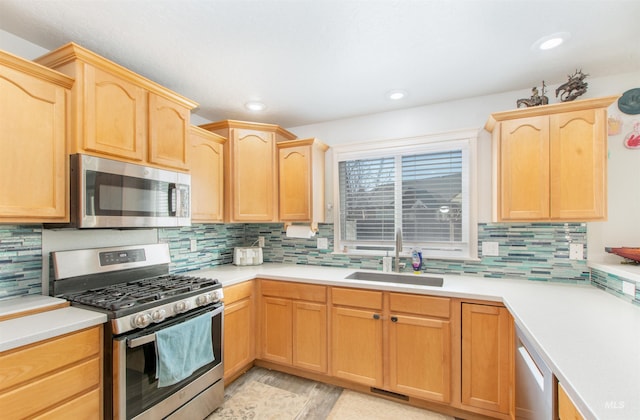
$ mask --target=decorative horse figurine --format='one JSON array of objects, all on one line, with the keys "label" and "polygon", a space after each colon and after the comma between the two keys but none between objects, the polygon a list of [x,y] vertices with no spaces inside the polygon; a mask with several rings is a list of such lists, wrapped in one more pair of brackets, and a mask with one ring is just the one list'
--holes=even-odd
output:
[{"label": "decorative horse figurine", "polygon": [[548,105],[548,98],[549,97],[545,96],[546,91],[545,90],[546,86],[544,81],[542,81],[542,96],[539,95],[537,87],[532,87],[532,97],[528,98],[517,99],[517,108],[521,108],[521,105],[525,105],[526,107],[530,107],[542,105]]},{"label": "decorative horse figurine", "polygon": [[581,70],[580,71],[576,70],[576,72],[572,75],[568,75],[569,79],[567,82],[559,86],[556,90],[556,98],[562,92],[560,96],[561,101],[564,102],[571,101],[575,99],[586,92],[588,84],[584,80],[589,74],[583,74]]}]

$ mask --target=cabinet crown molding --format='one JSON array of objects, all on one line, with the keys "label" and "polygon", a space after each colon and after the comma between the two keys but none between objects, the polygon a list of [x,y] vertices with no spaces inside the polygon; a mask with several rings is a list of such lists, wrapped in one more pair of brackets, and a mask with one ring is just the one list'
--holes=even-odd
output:
[{"label": "cabinet crown molding", "polygon": [[493,113],[490,116],[484,127],[488,132],[493,132],[496,122],[501,121],[521,118],[530,117],[582,110],[586,109],[605,108],[611,105],[614,101],[618,99],[620,95],[609,96],[592,99],[588,99],[531,107]]},{"label": "cabinet crown molding", "polygon": [[275,124],[262,123],[233,120],[224,120],[221,121],[200,125],[201,128],[212,131],[214,130],[235,128],[250,129],[261,131],[273,132],[289,140],[293,140],[297,138],[297,136],[289,131]]},{"label": "cabinet crown molding", "polygon": [[37,77],[40,79],[53,83],[69,90],[73,85],[75,79],[37,63],[27,60],[2,50],[0,50],[0,65]]},{"label": "cabinet crown molding", "polygon": [[70,42],[34,60],[37,63],[52,68],[57,68],[61,66],[77,60],[100,68],[108,71],[145,89],[158,95],[192,109],[196,108],[199,104],[173,91],[99,55],[73,42]]},{"label": "cabinet crown molding", "polygon": [[317,149],[323,152],[327,151],[330,147],[316,138],[307,138],[305,139],[301,139],[282,141],[275,143],[278,148],[313,145],[317,147]]}]

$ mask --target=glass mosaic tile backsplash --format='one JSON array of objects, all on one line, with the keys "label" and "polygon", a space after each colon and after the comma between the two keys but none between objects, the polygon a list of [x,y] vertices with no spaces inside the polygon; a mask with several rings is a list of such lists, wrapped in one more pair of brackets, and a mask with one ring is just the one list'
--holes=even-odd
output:
[{"label": "glass mosaic tile backsplash", "polygon": [[[585,245],[584,260],[569,260],[569,243],[586,244],[586,225],[581,223],[502,224],[478,224],[479,261],[457,261],[426,259],[423,269],[431,273],[458,274],[486,277],[506,277],[526,280],[592,284],[615,295],[619,295],[622,279],[597,272],[591,277],[586,263],[587,251]],[[308,239],[287,238],[282,224],[196,224],[190,227],[157,229],[158,241],[169,244],[172,260],[170,271],[175,272],[184,272],[232,263],[234,247],[254,245],[260,235],[265,237],[264,262],[317,265],[382,270],[381,258],[350,256],[333,254],[333,224],[321,224],[315,237]],[[29,294],[41,294],[42,248],[42,231],[40,226],[5,225],[0,227],[0,298]],[[482,256],[481,245],[483,241],[498,242],[499,256]],[[317,249],[318,237],[327,238],[329,246],[325,251]],[[624,299],[640,305],[640,295],[633,299]],[[410,262],[407,257],[405,270],[411,271]]]}]

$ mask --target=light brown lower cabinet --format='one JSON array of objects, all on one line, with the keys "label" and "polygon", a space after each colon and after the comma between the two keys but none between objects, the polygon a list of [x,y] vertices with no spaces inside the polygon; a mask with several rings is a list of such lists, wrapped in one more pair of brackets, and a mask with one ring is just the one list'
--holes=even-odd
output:
[{"label": "light brown lower cabinet", "polygon": [[327,373],[327,309],[326,298],[327,290],[326,286],[265,280],[260,280],[260,351],[259,355],[261,359],[320,373]]},{"label": "light brown lower cabinet", "polygon": [[513,319],[506,308],[489,304],[462,303],[462,351],[462,364],[461,368],[462,378],[462,393],[461,400],[463,406],[480,413],[504,418],[513,417],[514,409],[514,334]]},{"label": "light brown lower cabinet", "polygon": [[224,318],[224,340],[223,349],[224,371],[224,379],[227,383],[253,363],[255,356],[255,333],[254,286],[254,281],[248,281],[224,288],[225,301]]},{"label": "light brown lower cabinet", "polygon": [[48,419],[102,419],[102,352],[103,334],[102,325],[0,353],[0,414],[4,420],[29,418]]},{"label": "light brown lower cabinet", "polygon": [[[414,294],[269,280],[256,280],[256,336],[258,340],[255,357],[260,365],[314,379],[362,390],[369,387],[404,395],[413,403],[452,414],[472,413],[500,419],[514,418],[514,333],[513,320],[506,308],[499,303]],[[229,303],[229,295],[225,289],[226,318],[225,335],[225,379],[232,365],[245,367],[253,362],[245,342],[228,338],[252,330],[247,309],[238,302]],[[247,321],[233,324],[232,313],[244,311]],[[238,355],[232,355],[232,343],[239,343]]]},{"label": "light brown lower cabinet", "polygon": [[383,384],[383,335],[382,312],[382,292],[341,288],[333,287],[331,293],[332,297],[331,320],[331,376],[369,386],[381,388]]},{"label": "light brown lower cabinet", "polygon": [[390,389],[395,392],[427,400],[447,403],[451,401],[451,322],[449,321],[451,304],[448,298],[389,293],[389,357]]},{"label": "light brown lower cabinet", "polygon": [[559,420],[583,420],[584,418],[581,414],[560,383],[558,383],[558,414]]},{"label": "light brown lower cabinet", "polygon": [[332,376],[426,400],[448,403],[451,397],[451,348],[450,299],[445,298],[333,287],[332,292],[332,349],[331,356]]}]

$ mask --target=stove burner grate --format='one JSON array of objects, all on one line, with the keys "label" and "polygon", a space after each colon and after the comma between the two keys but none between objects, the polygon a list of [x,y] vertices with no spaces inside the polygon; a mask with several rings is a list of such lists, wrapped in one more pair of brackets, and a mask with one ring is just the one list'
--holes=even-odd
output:
[{"label": "stove burner grate", "polygon": [[219,286],[219,280],[189,276],[177,275],[161,275],[161,276],[137,280],[65,295],[63,297],[71,301],[113,311],[129,308],[150,302],[159,301],[188,294],[197,290]]}]

